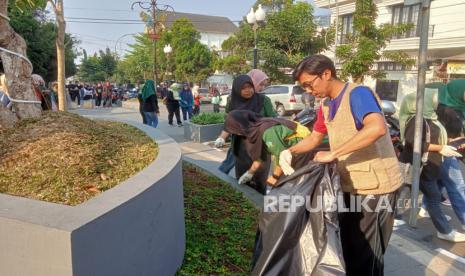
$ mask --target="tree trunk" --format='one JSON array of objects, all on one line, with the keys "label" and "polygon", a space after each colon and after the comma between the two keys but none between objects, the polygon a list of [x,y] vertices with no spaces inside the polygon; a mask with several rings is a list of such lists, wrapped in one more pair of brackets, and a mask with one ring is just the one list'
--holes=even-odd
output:
[{"label": "tree trunk", "polygon": [[[32,88],[32,65],[22,58],[0,50],[0,57],[4,68],[9,97],[18,100],[25,100],[36,101],[38,100]],[[19,103],[13,102],[13,109],[15,113],[3,108],[0,111],[0,126],[12,126],[11,120],[38,117],[41,115],[41,105],[32,103]],[[14,31],[6,19],[0,17],[0,46],[8,50],[22,55],[27,56],[26,50],[27,48],[25,40]],[[0,13],[7,15],[8,0],[0,0]]]},{"label": "tree trunk", "polygon": [[56,4],[56,10],[57,32],[56,42],[57,54],[57,58],[58,74],[57,78],[58,86],[58,106],[60,111],[66,111],[67,107],[65,81],[66,78],[65,73],[65,42],[64,44],[65,36],[65,32],[66,24],[64,18],[63,4],[63,0],[58,0]]}]

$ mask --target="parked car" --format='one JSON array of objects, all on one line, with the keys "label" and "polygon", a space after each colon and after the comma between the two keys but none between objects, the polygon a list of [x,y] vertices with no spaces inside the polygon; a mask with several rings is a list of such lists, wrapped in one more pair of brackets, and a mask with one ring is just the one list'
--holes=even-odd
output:
[{"label": "parked car", "polygon": [[138,94],[138,90],[135,88],[132,89],[126,92],[123,96],[123,100],[128,100],[133,98],[137,98]]},{"label": "parked car", "polygon": [[300,87],[301,86],[290,84],[291,85],[283,84],[281,85],[273,85],[269,86],[261,92],[270,98],[272,103],[274,104],[277,112],[279,116],[284,116],[290,113],[296,113],[306,108],[301,99],[302,95],[306,92]]}]

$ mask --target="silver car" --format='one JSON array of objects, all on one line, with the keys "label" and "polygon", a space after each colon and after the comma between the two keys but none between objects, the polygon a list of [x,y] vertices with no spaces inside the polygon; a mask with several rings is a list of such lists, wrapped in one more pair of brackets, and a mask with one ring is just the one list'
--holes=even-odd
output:
[{"label": "silver car", "polygon": [[272,103],[274,104],[277,112],[279,116],[284,116],[290,113],[295,113],[299,112],[305,108],[305,106],[301,98],[304,92],[304,91],[300,86],[291,84],[290,85],[284,84],[282,85],[273,85],[269,86],[261,92],[270,98]]}]

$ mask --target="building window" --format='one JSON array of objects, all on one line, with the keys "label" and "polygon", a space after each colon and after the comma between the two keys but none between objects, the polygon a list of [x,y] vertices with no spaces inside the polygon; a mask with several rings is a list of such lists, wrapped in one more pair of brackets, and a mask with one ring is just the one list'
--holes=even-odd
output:
[{"label": "building window", "polygon": [[394,62],[378,62],[378,70],[383,71],[410,71],[413,69],[412,66],[407,66],[403,64]]},{"label": "building window", "polygon": [[395,38],[404,38],[415,37],[419,36],[419,27],[420,29],[419,18],[420,4],[415,5],[406,6],[402,5],[392,6],[392,25],[404,24],[413,23],[413,28],[409,31],[401,35],[399,35]]},{"label": "building window", "polygon": [[398,91],[399,81],[397,80],[377,80],[376,85],[376,91],[381,100],[396,101],[397,101],[397,97]]},{"label": "building window", "polygon": [[342,22],[342,28],[339,33],[338,42],[338,44],[344,44],[348,42],[348,38],[352,35],[353,35],[353,14],[349,14],[340,17],[340,22]]}]

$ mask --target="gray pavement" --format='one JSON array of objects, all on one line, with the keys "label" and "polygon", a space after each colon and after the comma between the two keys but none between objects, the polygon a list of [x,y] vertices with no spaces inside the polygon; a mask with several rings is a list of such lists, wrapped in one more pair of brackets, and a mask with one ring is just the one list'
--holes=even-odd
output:
[{"label": "gray pavement", "polygon": [[[421,219],[418,228],[413,228],[405,224],[396,226],[385,256],[385,275],[407,275],[411,276],[422,275],[465,275],[465,265],[464,244],[454,244],[437,240],[434,236],[435,232],[431,226],[429,219]],[[249,198],[259,209],[262,204],[262,196],[254,190],[248,186],[238,185],[233,175],[226,175],[217,169],[221,161],[225,158],[226,154],[225,150],[217,149],[208,144],[195,143],[184,139],[183,128],[177,127],[172,127],[167,124],[167,112],[163,105],[161,109],[160,122],[158,128],[178,142],[183,153],[183,160],[201,168],[226,182]],[[110,109],[80,109],[71,111],[87,117],[103,119],[110,117],[141,122],[141,116],[138,111],[124,108],[114,108]],[[211,105],[202,105],[203,110],[211,110]]]}]

